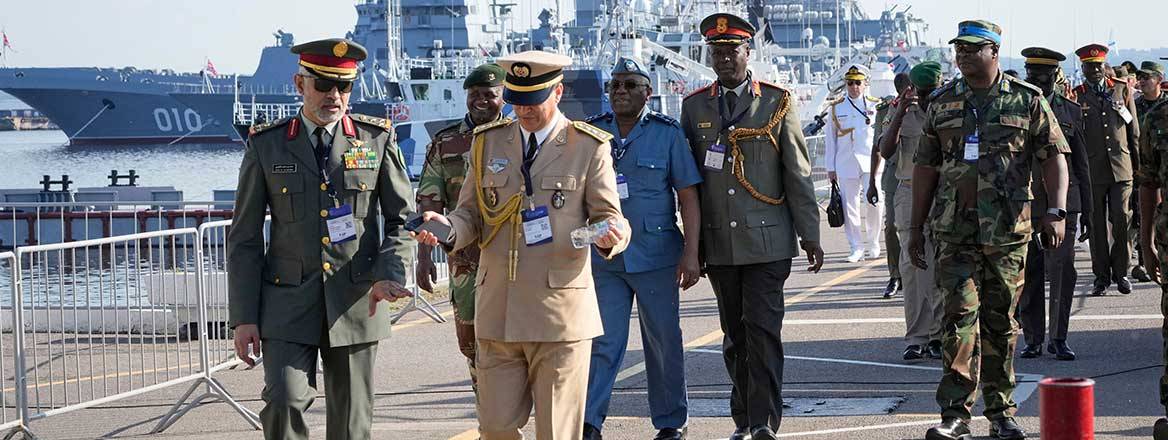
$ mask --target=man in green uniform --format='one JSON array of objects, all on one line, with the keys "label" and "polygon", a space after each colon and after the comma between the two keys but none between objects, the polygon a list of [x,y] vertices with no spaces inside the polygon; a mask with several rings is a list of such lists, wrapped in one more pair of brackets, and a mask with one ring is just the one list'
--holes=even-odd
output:
[{"label": "man in green uniform", "polygon": [[[233,223],[227,237],[230,314],[237,357],[254,366],[252,355],[263,354],[265,408],[260,413],[266,439],[309,439],[305,415],[316,394],[317,356],[323,360],[326,407],[326,439],[369,439],[373,414],[373,370],[378,341],[390,335],[390,311],[382,302],[412,295],[404,286],[411,245],[402,227],[412,207],[410,185],[401,153],[394,144],[388,121],[346,112],[359,61],[366,57],[365,49],[350,40],[330,39],[293,46],[301,67],[293,80],[304,101],[299,115],[253,128],[240,169]],[[271,210],[270,243],[265,249],[265,215]],[[384,218],[385,237],[379,236],[378,213]]]},{"label": "man in green uniform", "polygon": [[790,273],[793,258],[798,255],[797,241],[808,255],[809,271],[819,271],[824,255],[819,243],[819,208],[815,200],[808,152],[792,93],[779,86],[751,79],[747,66],[751,52],[748,42],[756,31],[745,19],[721,12],[705,18],[699,27],[710,47],[712,67],[719,77],[715,83],[694,92],[682,102],[681,124],[698,163],[702,165],[700,255],[718,301],[721,328],[724,334],[723,356],[732,384],[730,407],[736,429],[729,439],[773,440],[781,422],[783,355],[780,333],[784,314],[783,286]]},{"label": "man in green uniform", "polygon": [[[438,132],[428,149],[417,192],[418,211],[447,212],[453,210],[465,179],[469,153],[475,127],[499,120],[501,116],[504,70],[494,63],[479,66],[464,80],[463,87],[467,94],[466,101],[468,112],[460,122]],[[473,387],[475,384],[474,281],[478,264],[479,247],[472,246],[449,253],[451,303],[454,309],[456,334],[460,351],[467,358]],[[424,244],[419,244],[416,278],[421,289],[432,292],[436,274],[432,256],[433,248]]]},{"label": "man in green uniform", "polygon": [[[1130,268],[1131,250],[1128,231],[1132,213],[1130,205],[1133,172],[1138,162],[1136,156],[1139,134],[1137,115],[1131,90],[1126,82],[1114,80],[1103,73],[1108,47],[1098,44],[1091,44],[1076,50],[1082,64],[1085,82],[1075,89],[1075,96],[1083,111],[1085,134],[1092,184],[1091,247],[1092,267],[1095,277],[1092,295],[1103,295],[1113,280],[1121,294],[1131,294],[1131,284],[1127,277]],[[1110,238],[1107,233],[1109,219],[1111,227]]]},{"label": "man in green uniform", "polygon": [[[1144,116],[1141,128],[1142,137],[1139,152],[1140,167],[1136,174],[1136,180],[1140,187],[1141,244],[1145,250],[1143,264],[1151,279],[1161,285],[1161,312],[1164,317],[1162,331],[1165,365],[1168,365],[1168,280],[1165,276],[1168,272],[1168,206],[1162,204],[1168,194],[1168,105],[1160,105],[1152,109]],[[1154,440],[1168,440],[1168,419],[1161,418],[1154,424]],[[1168,366],[1166,366],[1159,385],[1160,402],[1168,409]],[[1162,73],[1163,69],[1156,63],[1144,62],[1140,71],[1150,76]]]},{"label": "man in green uniform", "polygon": [[[884,222],[885,244],[887,251],[887,264],[890,277],[883,293],[883,298],[888,299],[903,289],[903,281],[899,267],[901,248],[895,224],[894,200],[898,183],[896,171],[899,155],[893,155],[886,159],[879,152],[882,131],[890,121],[890,110],[895,97],[887,96],[877,105],[873,128],[874,136],[870,168],[872,170],[881,170],[880,173],[870,173],[870,179],[866,196],[870,204],[884,203]],[[899,94],[911,85],[908,73],[903,72],[894,76],[894,87]],[[876,175],[881,174],[879,191],[876,185]],[[880,191],[884,193],[884,200],[880,200]]]},{"label": "man in green uniform", "polygon": [[[1168,93],[1164,93],[1160,86],[1164,76],[1164,70],[1162,65],[1153,61],[1144,61],[1136,72],[1137,83],[1142,95],[1134,100],[1140,122],[1141,132],[1147,118],[1146,116],[1162,106],[1168,105]],[[1133,197],[1133,210],[1135,214],[1132,222],[1133,232],[1138,232],[1140,228],[1139,202],[1140,197]],[[1145,282],[1151,280],[1140,264],[1132,268],[1132,276],[1135,280]],[[1137,257],[1141,263],[1144,259],[1144,248],[1141,243],[1136,243]]]},{"label": "man in green uniform", "polygon": [[[1026,434],[1015,421],[1013,354],[1019,328],[1013,317],[1022,286],[1026,246],[1034,231],[1030,214],[1032,166],[1042,166],[1050,208],[1040,228],[1047,247],[1055,247],[1063,240],[1068,174],[1064,155],[1070,152],[1049,105],[1038,88],[1002,73],[999,68],[1000,27],[986,21],[961,21],[958,36],[949,42],[955,45],[956,61],[964,77],[946,84],[931,95],[913,172],[913,203],[909,245],[913,264],[923,269],[936,264],[936,283],[944,308],[942,335],[944,373],[936,395],[942,411],[942,423],[926,431],[926,440],[971,439],[968,425],[980,382],[984,393],[985,415],[991,422],[990,436],[1002,439],[1022,439]],[[926,261],[924,227],[928,218],[938,247],[936,261]]]}]

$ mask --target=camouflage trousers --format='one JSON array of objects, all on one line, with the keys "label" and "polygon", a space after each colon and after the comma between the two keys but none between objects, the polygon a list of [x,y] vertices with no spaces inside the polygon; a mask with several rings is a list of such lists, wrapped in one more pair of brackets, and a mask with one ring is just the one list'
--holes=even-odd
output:
[{"label": "camouflage trousers", "polygon": [[[475,271],[456,275],[451,275],[450,280],[451,302],[454,313],[456,329],[462,326],[474,326],[474,310],[475,300],[474,289]],[[468,369],[472,385],[477,399],[477,371],[474,359],[467,358]],[[457,341],[461,344],[464,341]]]},{"label": "camouflage trousers", "polygon": [[986,418],[993,420],[1013,416],[1017,408],[1013,395],[1016,385],[1012,360],[1020,327],[1013,316],[1019,300],[1024,279],[1024,267],[1027,250],[1027,243],[1003,246],[987,246],[958,244],[941,241],[936,260],[936,282],[944,307],[942,327],[943,362],[944,372],[935,396],[944,416],[970,420],[980,382],[984,396]]},{"label": "camouflage trousers", "polygon": [[1153,237],[1155,247],[1159,261],[1161,290],[1161,312],[1164,317],[1162,325],[1163,353],[1165,364],[1165,369],[1160,381],[1160,401],[1168,414],[1168,206],[1162,202],[1156,209]]}]

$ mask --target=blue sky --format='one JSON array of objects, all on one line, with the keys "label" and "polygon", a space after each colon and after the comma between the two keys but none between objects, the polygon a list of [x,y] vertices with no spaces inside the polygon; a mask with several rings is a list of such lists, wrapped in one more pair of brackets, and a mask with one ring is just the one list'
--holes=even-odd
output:
[{"label": "blue sky", "polygon": [[[275,40],[270,36],[277,28],[295,34],[298,42],[343,35],[352,28],[356,16],[352,0],[3,0],[0,9],[0,25],[7,33],[15,50],[7,55],[7,66],[128,66],[198,71],[209,56],[221,73],[250,73],[256,66],[260,49]],[[968,0],[963,2],[948,0],[923,0],[909,1],[859,0],[870,15],[877,15],[884,6],[895,4],[912,6],[911,12],[929,21],[931,42],[951,38],[960,19],[989,18],[1005,28],[1004,54],[1016,57],[1022,48],[1037,44],[1066,52],[1092,41],[1106,42],[1112,31],[1120,48],[1148,48],[1166,46],[1162,14],[1154,0],[1116,2],[1129,6],[1127,15],[1109,4],[1093,0]],[[533,22],[536,12],[521,9],[517,15],[528,15]]]}]

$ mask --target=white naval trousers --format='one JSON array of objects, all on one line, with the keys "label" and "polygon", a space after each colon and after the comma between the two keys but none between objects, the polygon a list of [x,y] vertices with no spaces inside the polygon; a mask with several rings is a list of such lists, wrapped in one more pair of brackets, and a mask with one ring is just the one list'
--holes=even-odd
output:
[{"label": "white naval trousers", "polygon": [[[852,252],[867,250],[877,252],[881,250],[882,229],[884,214],[884,203],[878,203],[875,207],[867,202],[866,197],[869,181],[869,173],[860,173],[858,177],[850,177],[838,176],[845,217],[844,229]],[[885,197],[878,183],[876,187],[880,194],[881,201]],[[861,223],[864,228],[861,232]]]}]

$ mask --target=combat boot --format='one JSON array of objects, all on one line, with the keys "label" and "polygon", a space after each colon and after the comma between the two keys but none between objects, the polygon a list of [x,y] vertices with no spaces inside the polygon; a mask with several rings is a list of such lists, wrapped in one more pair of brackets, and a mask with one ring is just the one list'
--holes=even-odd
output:
[{"label": "combat boot", "polygon": [[967,422],[959,418],[951,417],[947,417],[942,420],[940,425],[930,428],[926,434],[926,440],[972,440],[973,438],[970,432]]},{"label": "combat boot", "polygon": [[1153,433],[1153,440],[1168,440],[1168,419],[1165,418],[1161,418],[1155,422]]},{"label": "combat boot", "polygon": [[1026,438],[1026,433],[1020,425],[1019,426],[1011,416],[1005,418],[991,421],[990,436],[992,438],[1004,440],[1018,440]]}]

